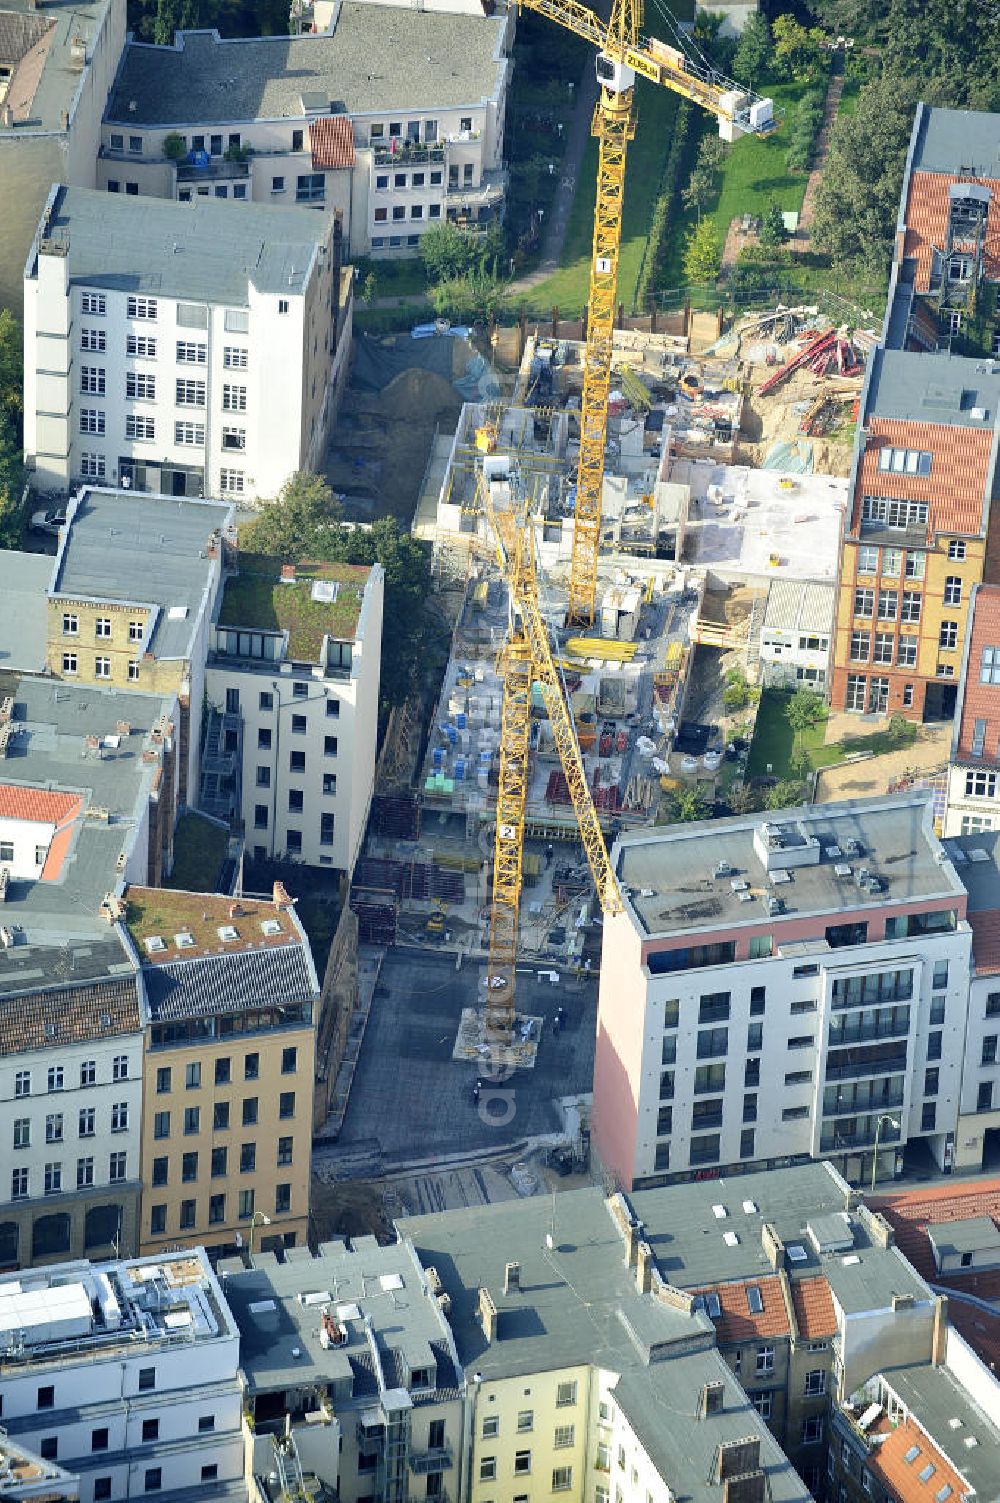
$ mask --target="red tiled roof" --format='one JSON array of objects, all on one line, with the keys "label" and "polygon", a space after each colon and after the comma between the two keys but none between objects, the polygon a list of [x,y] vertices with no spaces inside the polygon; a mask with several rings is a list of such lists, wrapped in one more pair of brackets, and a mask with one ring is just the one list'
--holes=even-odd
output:
[{"label": "red tiled roof", "polygon": [[[933,1503],[937,1493],[947,1484],[951,1489],[951,1496],[957,1499],[969,1491],[968,1484],[947,1461],[925,1433],[910,1418],[888,1433],[871,1455],[869,1462],[870,1469],[900,1503]],[[930,1464],[934,1470],[926,1481],[922,1481],[919,1474]],[[919,1452],[909,1462],[904,1459],[916,1447]]]},{"label": "red tiled roof", "polygon": [[34,1050],[50,1050],[69,1042],[108,1038],[142,1031],[136,980],[131,974],[126,978],[11,997],[0,998],[0,1050],[4,1055]]},{"label": "red tiled roof", "polygon": [[[715,1293],[719,1299],[722,1315],[714,1322],[720,1343],[737,1342],[771,1336],[786,1336],[790,1334],[789,1323],[778,1276],[768,1276],[757,1279],[716,1285],[688,1291],[693,1294]],[[754,1286],[760,1290],[763,1309],[758,1315],[751,1314],[747,1299],[747,1289]]]},{"label": "red tiled roof", "polygon": [[1000,974],[1000,910],[989,910],[967,914],[973,937],[973,953],[976,975]]},{"label": "red tiled roof", "polygon": [[983,1275],[967,1274],[939,1276],[927,1232],[928,1226],[982,1217],[1000,1219],[1000,1178],[985,1182],[979,1181],[962,1188],[949,1184],[868,1199],[868,1204],[883,1215],[893,1228],[896,1244],[922,1277],[941,1284],[953,1282],[955,1287],[974,1294],[972,1279]]},{"label": "red tiled roof", "polygon": [[81,802],[79,796],[17,785],[0,783],[0,818],[8,818],[49,824],[58,826],[78,812]]},{"label": "red tiled roof", "polygon": [[807,1339],[831,1338],[837,1331],[837,1323],[830,1286],[826,1278],[812,1277],[793,1283],[792,1288],[792,1301],[800,1335]]},{"label": "red tiled roof", "polygon": [[[949,211],[949,186],[961,180],[955,176],[918,171],[911,176],[905,219],[907,228],[904,243],[904,255],[917,259],[917,291],[928,291],[933,246],[943,249],[946,240]],[[984,254],[985,275],[992,279],[1000,278],[1000,179],[976,179],[991,190]]]},{"label": "red tiled roof", "polygon": [[992,1315],[981,1307],[968,1304],[954,1297],[949,1302],[948,1310],[950,1322],[986,1366],[994,1373],[1000,1372],[1000,1312]]},{"label": "red tiled roof", "polygon": [[[993,428],[975,429],[962,426],[870,417],[867,422],[870,439],[862,457],[854,505],[854,526],[860,525],[861,502],[864,494],[929,502],[929,526],[931,530],[981,534],[983,527],[983,511],[993,439]],[[932,473],[926,477],[879,471],[878,467],[879,452],[884,445],[932,452]]]},{"label": "red tiled roof", "polygon": [[989,646],[1000,648],[1000,585],[979,585],[973,597],[968,671],[961,690],[961,705],[958,750],[959,758],[973,758],[972,746],[975,721],[986,720],[984,754],[974,760],[997,763],[1000,744],[1000,684],[982,684],[979,675],[983,648]]},{"label": "red tiled roof", "polygon": [[309,129],[313,168],[320,170],[329,170],[343,168],[352,168],[356,163],[352,124],[349,115],[336,115],[311,121]]}]

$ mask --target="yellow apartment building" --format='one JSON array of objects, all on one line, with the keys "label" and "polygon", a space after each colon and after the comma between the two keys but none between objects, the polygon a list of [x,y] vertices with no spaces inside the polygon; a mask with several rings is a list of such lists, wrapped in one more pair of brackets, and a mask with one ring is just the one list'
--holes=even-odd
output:
[{"label": "yellow apartment building", "polygon": [[315,1036],[320,990],[307,939],[282,888],[271,903],[132,886],[128,891],[125,923],[142,970],[146,1015],[141,1143],[140,1253],[185,1243],[235,1251],[240,1245],[294,1247],[306,1243],[309,1211]]}]

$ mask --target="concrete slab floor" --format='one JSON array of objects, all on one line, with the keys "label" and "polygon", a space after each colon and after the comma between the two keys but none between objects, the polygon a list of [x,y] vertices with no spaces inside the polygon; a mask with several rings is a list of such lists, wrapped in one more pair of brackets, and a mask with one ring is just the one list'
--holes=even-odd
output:
[{"label": "concrete slab floor", "polygon": [[[456,972],[454,956],[424,956],[411,951],[389,950],[384,960],[340,1138],[333,1154],[350,1153],[352,1144],[370,1146],[388,1171],[395,1164],[464,1152],[479,1152],[561,1129],[555,1098],[590,1091],[592,1084],[597,997],[596,978],[562,979],[558,985],[518,974],[519,1009],[545,1020],[534,1068],[488,1089],[511,1093],[502,1100],[489,1101],[486,1089],[477,1107],[471,1093],[482,1068],[451,1060],[462,1009],[478,1002],[479,965],[467,963]],[[552,1022],[560,1005],[567,1015],[561,1033],[553,1034]]]}]

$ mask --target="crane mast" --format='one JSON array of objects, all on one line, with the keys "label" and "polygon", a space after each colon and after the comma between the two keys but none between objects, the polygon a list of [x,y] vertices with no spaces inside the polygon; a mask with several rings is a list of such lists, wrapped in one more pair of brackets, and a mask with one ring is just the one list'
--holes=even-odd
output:
[{"label": "crane mast", "polygon": [[643,0],[614,0],[608,24],[578,0],[517,0],[518,6],[543,15],[599,48],[596,64],[600,93],[591,128],[599,143],[597,187],[589,287],[577,485],[567,619],[573,625],[590,626],[595,614],[608,410],[627,150],[634,133],[634,81],[638,73],[716,114],[721,135],[730,141],[742,130],[765,134],[774,126],[771,100],[760,100],[693,63],[681,50],[642,36]]}]

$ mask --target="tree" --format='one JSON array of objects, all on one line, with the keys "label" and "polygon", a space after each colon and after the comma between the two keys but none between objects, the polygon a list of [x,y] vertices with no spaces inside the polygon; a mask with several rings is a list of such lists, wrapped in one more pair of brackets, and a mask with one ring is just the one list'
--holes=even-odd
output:
[{"label": "tree", "polygon": [[700,821],[711,817],[712,809],[701,789],[696,785],[679,789],[667,795],[666,808],[669,823]]},{"label": "tree", "polygon": [[821,696],[809,690],[801,689],[794,692],[785,707],[785,718],[793,732],[794,743],[796,747],[805,731],[825,721],[829,713],[828,708]]},{"label": "tree", "polygon": [[717,135],[705,135],[699,145],[696,161],[687,185],[680,193],[686,209],[696,209],[699,218],[717,194],[719,179],[725,157],[725,145]]},{"label": "tree", "polygon": [[784,14],[776,18],[773,25],[773,53],[775,68],[799,81],[808,82],[823,77],[829,66],[829,52],[825,32],[818,28],[807,29],[790,15]]},{"label": "tree", "polygon": [[765,807],[769,810],[778,810],[794,806],[804,801],[804,792],[802,783],[789,780],[780,780],[767,791],[765,798]]},{"label": "tree", "polygon": [[3,308],[0,312],[0,405],[18,429],[23,408],[23,362],[21,326],[9,310]]},{"label": "tree", "polygon": [[761,13],[754,13],[747,18],[733,58],[732,71],[734,79],[752,91],[767,74],[773,59],[773,40],[767,19]]},{"label": "tree", "polygon": [[726,801],[733,814],[740,815],[757,812],[761,806],[761,800],[758,790],[748,784],[738,782],[732,784],[726,794]]},{"label": "tree", "polygon": [[507,285],[481,272],[442,280],[429,288],[428,294],[435,313],[440,317],[449,317],[470,324],[477,319],[500,316],[508,297]]},{"label": "tree", "polygon": [[768,203],[762,216],[758,238],[761,245],[770,248],[774,248],[781,245],[787,237],[782,212],[776,201],[772,199]]},{"label": "tree", "polygon": [[300,471],[290,476],[275,500],[265,503],[256,517],[242,532],[241,547],[289,562],[325,557],[323,534],[342,519],[342,510],[324,477]]},{"label": "tree", "polygon": [[20,544],[21,522],[21,501],[24,479],[21,445],[13,422],[4,408],[0,406],[0,548],[17,548]]},{"label": "tree", "polygon": [[471,270],[477,258],[477,241],[448,222],[430,228],[420,239],[420,252],[429,282],[435,282],[459,277]]},{"label": "tree", "polygon": [[368,272],[363,281],[361,287],[360,297],[362,302],[367,306],[373,303],[377,294],[377,279],[374,270]]},{"label": "tree", "polygon": [[683,261],[684,276],[688,283],[697,285],[714,284],[718,278],[720,266],[720,255],[714,221],[707,216],[691,229],[686,240]]},{"label": "tree", "polygon": [[817,248],[829,254],[835,267],[882,281],[888,274],[906,151],[910,138],[916,104],[925,92],[920,80],[886,76],[862,89],[854,114],[839,114],[832,130],[829,153],[817,194],[813,238]]},{"label": "tree", "polygon": [[181,0],[157,0],[156,15],[154,29],[154,40],[157,45],[168,46],[173,46],[176,31],[179,27],[181,15]]}]

